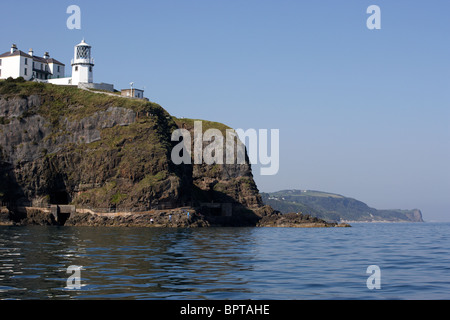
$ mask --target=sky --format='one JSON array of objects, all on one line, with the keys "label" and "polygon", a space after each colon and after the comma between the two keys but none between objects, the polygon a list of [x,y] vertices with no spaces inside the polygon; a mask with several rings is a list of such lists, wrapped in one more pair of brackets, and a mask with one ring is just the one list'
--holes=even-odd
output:
[{"label": "sky", "polygon": [[[84,38],[91,45],[95,61],[94,82],[114,83],[116,89],[129,88],[131,81],[138,88],[145,89],[145,96],[159,104],[173,116],[218,121],[236,129],[278,129],[280,133],[279,171],[276,175],[262,176],[254,165],[254,176],[261,193],[289,189],[307,189],[337,193],[360,200],[377,209],[421,209],[426,221],[450,221],[450,40],[450,2],[441,0],[369,0],[194,0],[62,1],[50,0],[45,3],[25,0],[20,2],[9,1],[2,3],[0,51],[7,52],[13,42],[23,51],[33,48],[37,56],[49,51],[51,56],[65,64],[70,77],[70,61],[73,57],[73,47]],[[67,8],[77,4],[81,10],[81,30],[67,29]],[[376,4],[381,10],[381,29],[369,30],[366,23],[370,16],[366,8]]]}]

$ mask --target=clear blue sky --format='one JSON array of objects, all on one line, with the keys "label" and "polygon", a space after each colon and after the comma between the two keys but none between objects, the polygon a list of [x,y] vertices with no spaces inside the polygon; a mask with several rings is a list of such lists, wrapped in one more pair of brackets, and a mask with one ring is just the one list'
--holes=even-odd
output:
[{"label": "clear blue sky", "polygon": [[[255,171],[255,178],[261,191],[274,191],[282,189],[313,189],[337,193],[356,198],[376,208],[422,209],[426,220],[450,221],[450,18],[450,2],[442,0],[414,1],[338,0],[207,0],[51,1],[41,2],[24,0],[20,2],[9,1],[2,3],[2,11],[0,44],[6,53],[14,42],[24,51],[32,47],[37,55],[46,51],[69,66],[74,46],[84,37],[93,47],[95,82],[114,83],[117,89],[127,88],[132,80],[138,88],[145,87],[146,95],[175,116],[204,119],[222,122],[234,128],[281,129],[280,172],[275,176],[260,176]],[[80,5],[82,12],[82,30],[68,30],[66,8],[72,4]],[[381,30],[367,30],[367,6],[374,4],[381,7]]]}]

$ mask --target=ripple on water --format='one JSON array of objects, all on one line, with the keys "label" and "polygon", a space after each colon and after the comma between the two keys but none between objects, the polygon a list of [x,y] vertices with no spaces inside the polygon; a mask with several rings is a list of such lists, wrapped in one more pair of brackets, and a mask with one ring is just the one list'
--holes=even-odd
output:
[{"label": "ripple on water", "polygon": [[[0,299],[50,298],[57,299],[285,299],[446,299],[450,296],[450,251],[449,244],[450,224],[437,226],[426,224],[396,224],[382,225],[359,224],[347,229],[283,229],[261,228],[175,229],[117,228],[2,228],[0,234]],[[81,290],[66,290],[67,270],[68,265],[81,265]],[[380,265],[382,289],[372,291],[367,288],[366,281],[369,276],[366,272],[368,265]]]}]

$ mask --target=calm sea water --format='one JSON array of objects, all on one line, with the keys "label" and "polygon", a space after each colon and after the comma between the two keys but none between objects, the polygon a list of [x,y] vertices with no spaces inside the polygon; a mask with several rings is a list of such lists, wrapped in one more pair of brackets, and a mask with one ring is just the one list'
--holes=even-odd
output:
[{"label": "calm sea water", "polygon": [[[33,227],[0,227],[0,299],[230,299],[234,300],[253,299],[259,300],[344,299],[450,299],[450,224],[425,223],[421,224],[406,223],[402,224],[354,224],[353,228],[308,229],[253,228],[183,229],[109,228]],[[80,277],[82,287],[78,290],[67,289],[67,268],[72,265],[82,266]],[[369,265],[378,265],[381,271],[381,289],[369,290],[366,283],[369,276],[366,272]]]}]

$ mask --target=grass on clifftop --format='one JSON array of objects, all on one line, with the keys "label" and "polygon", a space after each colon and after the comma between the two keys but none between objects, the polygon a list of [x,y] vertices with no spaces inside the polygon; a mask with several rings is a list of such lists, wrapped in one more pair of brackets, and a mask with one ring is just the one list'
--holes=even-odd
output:
[{"label": "grass on clifftop", "polygon": [[1,98],[8,100],[14,98],[26,98],[33,95],[37,95],[41,97],[41,105],[39,110],[30,110],[31,113],[35,112],[47,117],[53,118],[66,117],[70,120],[78,120],[90,116],[96,112],[106,110],[112,106],[116,106],[131,109],[136,112],[149,112],[158,113],[165,112],[168,117],[168,113],[162,107],[154,103],[142,100],[125,98],[120,96],[113,96],[96,92],[80,89],[74,86],[61,86],[49,84],[25,81],[19,78],[14,80],[10,79],[0,81],[0,92]]},{"label": "grass on clifftop", "polygon": [[[41,97],[41,106],[35,110],[29,110],[25,116],[29,116],[35,114],[39,114],[46,118],[50,119],[52,123],[56,124],[61,117],[71,120],[79,120],[90,116],[99,111],[105,111],[112,106],[130,109],[136,112],[150,113],[158,116],[162,116],[172,120],[181,128],[184,126],[189,129],[194,128],[194,121],[201,121],[204,132],[209,129],[218,129],[225,135],[226,130],[231,128],[221,123],[217,122],[194,119],[181,118],[171,117],[168,112],[159,105],[155,103],[142,100],[125,98],[125,97],[109,95],[87,90],[83,90],[73,86],[63,86],[34,82],[25,81],[23,78],[14,79],[0,80],[0,98],[5,100],[16,98],[27,98],[34,95]],[[10,121],[7,119],[2,119],[2,121]]]},{"label": "grass on clifftop", "polygon": [[226,129],[230,130],[229,129],[233,130],[233,129],[221,123],[212,121],[209,121],[197,119],[179,118],[173,117],[174,120],[178,126],[178,127],[182,128],[184,127],[188,129],[192,129],[194,128],[194,124],[197,120],[198,121],[202,122],[202,128],[203,132],[204,132],[210,129],[217,129],[221,131],[225,138]]}]

